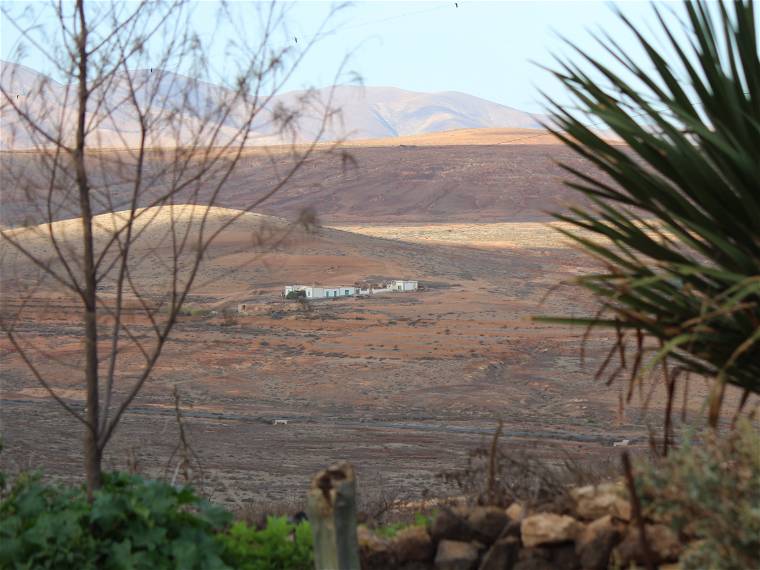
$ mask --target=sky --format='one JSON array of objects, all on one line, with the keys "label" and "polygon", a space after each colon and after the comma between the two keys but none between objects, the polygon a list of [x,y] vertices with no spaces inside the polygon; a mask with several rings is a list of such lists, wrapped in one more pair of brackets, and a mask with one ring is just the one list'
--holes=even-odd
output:
[{"label": "sky", "polygon": [[[564,95],[559,85],[541,65],[552,65],[552,54],[569,55],[569,48],[562,42],[562,36],[604,58],[604,50],[592,40],[590,31],[606,31],[626,48],[635,51],[637,46],[609,3],[598,1],[477,1],[445,2],[359,1],[341,9],[331,22],[331,33],[319,41],[287,85],[288,89],[330,85],[342,61],[348,57],[345,69],[358,73],[366,86],[390,86],[422,92],[459,91],[530,112],[540,112],[545,108],[539,89],[562,101]],[[285,3],[287,14],[285,42],[313,38],[318,24],[335,4],[315,0]],[[616,5],[635,22],[650,27],[653,22],[653,4],[643,1],[622,1]],[[209,34],[215,1],[205,0],[194,3],[194,22],[201,34]],[[2,15],[0,59],[11,60],[19,35]],[[31,52],[22,63],[45,72],[45,68]],[[1,7],[17,11],[23,4],[0,0]],[[676,3],[660,3],[667,10],[680,13],[682,7]],[[338,82],[345,82],[349,75],[345,72]],[[234,2],[237,8],[243,8],[242,2]]]},{"label": "sky", "polygon": [[[460,91],[527,111],[538,112],[542,109],[540,89],[561,98],[557,83],[542,66],[552,65],[552,54],[568,54],[568,49],[561,37],[566,37],[600,55],[603,51],[591,38],[590,30],[606,30],[625,44],[628,39],[620,20],[609,2],[591,1],[464,2],[452,2],[362,2],[355,4],[344,13],[345,27],[319,44],[299,78],[306,83],[312,78],[318,84],[330,84],[330,68],[313,62],[337,61],[345,52],[352,54],[348,66],[360,73],[366,85],[394,86],[416,91]],[[650,23],[653,12],[650,2],[619,2],[619,7],[634,20]],[[318,3],[300,3],[293,12],[298,25],[305,26],[318,10]],[[635,42],[629,41],[630,50],[635,50]]]}]

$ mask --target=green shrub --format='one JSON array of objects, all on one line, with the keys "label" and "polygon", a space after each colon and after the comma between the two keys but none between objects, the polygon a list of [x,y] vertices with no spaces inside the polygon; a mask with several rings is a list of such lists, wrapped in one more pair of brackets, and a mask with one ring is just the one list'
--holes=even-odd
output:
[{"label": "green shrub", "polygon": [[287,294],[285,298],[289,300],[293,300],[298,299],[305,298],[305,291],[299,290],[298,291],[294,290],[295,291],[289,291]]},{"label": "green shrub", "polygon": [[398,522],[385,525],[375,529],[375,534],[383,538],[390,539],[396,536],[401,531],[408,528],[417,526],[426,527],[432,523],[433,516],[430,516],[419,513],[415,513],[414,520],[413,522]]},{"label": "green shrub", "polygon": [[760,568],[760,436],[748,420],[741,423],[736,431],[722,441],[711,433],[701,444],[692,437],[687,437],[681,447],[659,463],[640,466],[641,473],[637,476],[637,488],[640,493],[646,514],[656,519],[669,521],[675,531],[689,539],[697,539],[680,562],[683,569],[719,569]]},{"label": "green shrub", "polygon": [[225,533],[218,537],[225,548],[224,560],[231,566],[241,570],[309,570],[313,568],[312,537],[310,524],[305,521],[298,524],[292,524],[284,517],[268,517],[266,527],[259,531],[243,522],[237,522]]},{"label": "green shrub", "polygon": [[0,503],[0,567],[22,569],[30,568],[67,569],[153,569],[157,568],[208,569],[228,568],[222,560],[223,546],[214,534],[231,521],[228,513],[200,499],[188,488],[175,488],[163,482],[146,480],[122,473],[105,474],[104,487],[96,492],[92,503],[88,503],[84,487],[69,488],[42,484],[38,475],[20,476]]}]

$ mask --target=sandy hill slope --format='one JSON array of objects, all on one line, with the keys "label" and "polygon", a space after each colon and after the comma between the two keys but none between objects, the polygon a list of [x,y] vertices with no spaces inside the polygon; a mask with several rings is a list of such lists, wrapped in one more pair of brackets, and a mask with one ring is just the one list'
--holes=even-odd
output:
[{"label": "sandy hill slope", "polygon": [[409,146],[451,146],[474,145],[512,145],[535,144],[560,144],[560,141],[545,129],[531,128],[468,128],[421,134],[371,139],[358,139],[346,141],[346,148],[364,147]]},{"label": "sandy hill slope", "polygon": [[[208,235],[218,230],[223,230],[207,252],[194,288],[194,294],[211,295],[220,300],[245,298],[261,288],[272,290],[291,282],[338,284],[349,284],[369,276],[406,277],[420,273],[434,274],[448,262],[442,253],[426,271],[423,247],[327,228],[306,229],[279,218],[225,208],[205,208],[189,205],[138,210],[134,228],[135,240],[129,271],[142,294],[152,298],[162,297],[169,289],[172,277],[173,255],[176,245],[186,236],[187,240],[178,257],[178,268],[182,280],[187,276],[197,250],[195,244],[204,218],[204,232]],[[78,218],[7,231],[7,236],[57,271],[64,272],[49,237],[52,232],[69,262],[75,267],[77,256],[81,251],[81,226]],[[55,292],[61,288],[50,278],[40,281],[42,273],[4,239],[0,244],[3,287],[7,290],[29,291],[34,287]],[[95,216],[95,247],[98,256],[109,243],[115,229],[121,228],[128,213],[114,213]],[[111,270],[98,288],[106,296],[113,293],[116,270]],[[105,268],[114,260],[113,246],[100,267]]]},{"label": "sandy hill slope", "polygon": [[[179,257],[178,267],[182,278],[186,276],[196,251],[192,244],[205,214],[207,220],[205,230],[212,233],[234,218],[235,222],[224,230],[206,254],[193,290],[193,302],[210,303],[221,306],[265,294],[270,296],[289,283],[344,285],[368,278],[410,278],[430,282],[470,280],[477,274],[496,280],[511,279],[518,266],[523,270],[540,261],[540,257],[529,261],[530,255],[514,256],[514,252],[469,248],[467,244],[415,243],[324,227],[308,231],[279,218],[224,208],[207,209],[186,205],[141,210],[134,228],[137,236],[129,268],[130,275],[141,294],[156,301],[164,298],[171,285],[173,248],[172,226],[178,236],[189,235],[188,245]],[[75,264],[81,241],[81,228],[78,220],[64,220],[51,224],[11,230],[9,236],[41,259],[49,260],[53,269],[63,271],[61,264],[55,261],[49,235],[51,228],[69,262]],[[51,279],[40,280],[41,273],[9,244],[2,240],[0,247],[2,266],[0,285],[5,292],[51,295],[62,294],[61,287]],[[114,229],[120,227],[125,217],[124,212],[96,216],[96,252],[102,251]],[[99,294],[107,299],[115,293],[115,271],[109,271],[99,286]],[[113,259],[113,255],[104,255],[103,269]],[[543,247],[557,247],[548,241]]]},{"label": "sandy hill slope", "polygon": [[[579,195],[562,184],[569,177],[559,164],[567,164],[581,171],[592,172],[592,167],[563,145],[537,143],[532,144],[386,145],[360,145],[349,147],[348,151],[356,163],[347,168],[334,156],[317,153],[288,185],[261,205],[260,212],[292,218],[304,207],[314,208],[322,221],[329,224],[374,224],[531,221],[548,219],[546,212],[563,209],[566,204],[580,201]],[[275,178],[265,160],[252,156],[244,161],[225,189],[224,205],[231,207],[242,208],[250,197],[252,189],[270,187]]]}]

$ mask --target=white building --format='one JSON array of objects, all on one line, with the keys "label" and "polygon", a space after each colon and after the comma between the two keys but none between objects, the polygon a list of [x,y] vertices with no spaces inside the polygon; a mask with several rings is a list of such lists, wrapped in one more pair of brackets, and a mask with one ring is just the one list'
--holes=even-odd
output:
[{"label": "white building", "polygon": [[348,297],[356,295],[359,290],[354,286],[314,286],[292,285],[288,285],[284,287],[283,293],[285,297],[292,292],[302,291],[307,299],[335,298],[342,297]]},{"label": "white building", "polygon": [[404,280],[393,280],[390,288],[394,291],[414,291],[418,290],[418,281]]},{"label": "white building", "polygon": [[372,295],[377,293],[392,292],[406,292],[418,290],[418,282],[407,280],[395,280],[373,285],[371,284],[358,287],[354,285],[350,286],[326,286],[286,285],[283,290],[283,297],[287,298],[290,293],[298,292],[302,292],[303,297],[310,299],[317,299],[347,297],[362,295]]}]

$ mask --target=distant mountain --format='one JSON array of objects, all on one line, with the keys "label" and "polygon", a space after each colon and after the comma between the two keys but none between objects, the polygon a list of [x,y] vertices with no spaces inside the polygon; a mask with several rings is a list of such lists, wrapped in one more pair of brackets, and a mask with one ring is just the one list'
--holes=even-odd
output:
[{"label": "distant mountain", "polygon": [[[392,87],[338,86],[332,89],[324,88],[318,91],[318,100],[327,101],[332,95],[332,106],[341,109],[341,114],[326,134],[331,139],[344,137],[352,139],[380,138],[431,133],[467,128],[541,128],[540,121],[544,118],[463,93],[456,92],[424,93],[409,91]],[[277,101],[289,104],[304,92],[290,92],[277,97]],[[304,126],[313,133],[318,125],[305,122]]]},{"label": "distant mountain", "polygon": [[[322,140],[381,138],[432,133],[456,129],[499,128],[540,128],[539,121],[545,118],[459,92],[421,93],[391,87],[353,86],[345,85],[308,92],[300,91],[288,92],[272,97],[252,125],[252,144],[275,144],[287,140],[279,133],[272,116],[280,106],[303,109],[298,121],[297,140],[310,141],[319,133],[322,113],[327,105],[342,110],[325,128]],[[138,101],[144,102],[152,98],[155,111],[177,119],[171,119],[182,126],[170,136],[156,139],[152,144],[168,144],[178,135],[183,144],[192,139],[200,120],[217,101],[229,100],[233,94],[228,89],[170,72],[142,70],[133,73],[133,79],[138,85]],[[0,85],[25,112],[41,121],[51,136],[57,136],[55,128],[61,118],[71,114],[71,101],[66,102],[66,86],[24,66],[0,61]],[[121,78],[92,122],[91,144],[103,146],[131,146],[137,143],[139,132],[137,119],[128,102],[126,78]],[[33,139],[4,99],[0,104],[0,148],[30,148]],[[219,119],[223,124],[220,137],[231,136],[244,122],[242,110],[233,108],[231,112]],[[72,140],[73,126],[61,133],[62,138]]]}]

